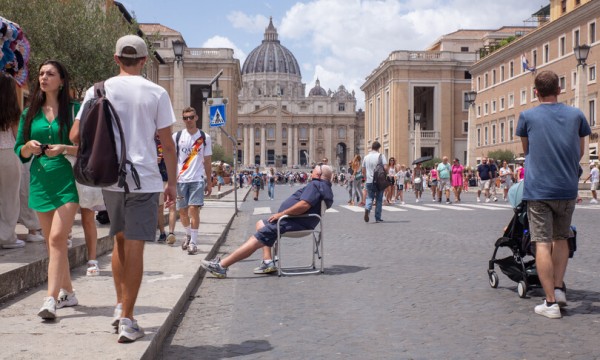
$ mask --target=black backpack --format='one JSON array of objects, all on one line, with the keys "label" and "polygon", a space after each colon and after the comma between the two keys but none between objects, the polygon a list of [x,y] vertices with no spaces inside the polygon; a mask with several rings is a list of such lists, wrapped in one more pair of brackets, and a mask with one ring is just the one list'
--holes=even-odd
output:
[{"label": "black backpack", "polygon": [[390,184],[387,179],[387,175],[382,160],[382,156],[380,153],[378,160],[378,162],[375,168],[373,175],[373,183],[375,187],[378,191],[382,191],[386,189]]},{"label": "black backpack", "polygon": [[[126,165],[130,165],[132,174],[137,190],[141,189],[139,176],[131,161],[126,159],[126,143],[120,119],[114,108],[106,96],[106,92],[104,88],[104,82],[94,83],[94,97],[85,103],[80,121],[80,127],[77,158],[73,167],[75,179],[81,184],[93,187],[106,187],[116,184],[120,187],[124,187],[126,193],[130,191],[126,181],[127,172]],[[116,143],[113,128],[115,124],[119,130],[121,150],[119,155],[116,150]]]}]

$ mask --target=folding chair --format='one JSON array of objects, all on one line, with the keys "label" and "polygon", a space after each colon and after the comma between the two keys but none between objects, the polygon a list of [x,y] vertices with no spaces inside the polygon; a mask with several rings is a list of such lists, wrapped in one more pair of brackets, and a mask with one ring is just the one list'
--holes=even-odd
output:
[{"label": "folding chair", "polygon": [[[274,254],[277,261],[278,276],[285,275],[298,275],[320,273],[324,273],[324,261],[323,242],[324,238],[323,227],[323,218],[327,207],[325,201],[321,201],[321,214],[291,215],[285,215],[278,219],[277,226],[277,239],[274,248]],[[283,267],[281,252],[282,243],[282,239],[287,238],[299,238],[312,236],[312,264],[304,266]],[[307,218],[310,217],[315,217],[319,219],[319,223],[314,230],[310,230],[290,231],[283,234],[280,233],[280,223],[283,219],[290,218]],[[316,269],[316,263],[317,257],[320,261],[320,268]]]}]

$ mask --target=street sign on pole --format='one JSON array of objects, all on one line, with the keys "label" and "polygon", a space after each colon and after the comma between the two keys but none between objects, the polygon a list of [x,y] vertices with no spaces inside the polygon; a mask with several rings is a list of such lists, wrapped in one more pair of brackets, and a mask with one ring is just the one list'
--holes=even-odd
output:
[{"label": "street sign on pole", "polygon": [[210,127],[220,127],[225,125],[226,121],[225,104],[220,104],[216,105],[211,105],[209,109]]}]

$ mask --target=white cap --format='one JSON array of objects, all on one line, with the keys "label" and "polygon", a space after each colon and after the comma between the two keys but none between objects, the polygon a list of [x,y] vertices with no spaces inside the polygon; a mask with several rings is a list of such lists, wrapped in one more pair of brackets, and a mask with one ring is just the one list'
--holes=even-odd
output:
[{"label": "white cap", "polygon": [[[115,55],[126,58],[142,58],[148,56],[148,51],[147,46],[144,40],[140,37],[136,35],[127,35],[122,37],[117,41],[116,46],[116,50]],[[123,48],[130,47],[134,49],[136,53],[134,54],[129,54],[123,53]]]}]

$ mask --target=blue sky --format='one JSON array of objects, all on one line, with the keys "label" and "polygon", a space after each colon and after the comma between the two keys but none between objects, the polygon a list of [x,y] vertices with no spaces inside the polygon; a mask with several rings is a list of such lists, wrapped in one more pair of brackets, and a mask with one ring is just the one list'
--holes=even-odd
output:
[{"label": "blue sky", "polygon": [[442,35],[461,29],[494,29],[506,25],[520,25],[542,6],[548,4],[549,0],[314,0],[222,0],[218,1],[198,0],[129,0],[121,2],[142,23],[160,23],[181,32],[189,47],[222,47],[233,48],[236,56],[243,62],[248,53],[261,43],[268,18],[272,16],[282,44],[293,52],[301,66],[303,82],[307,84],[307,92],[313,85],[318,77],[323,88],[335,90],[341,84],[356,92],[360,108],[365,98],[360,88],[365,78],[374,69],[394,50],[422,50]]}]

